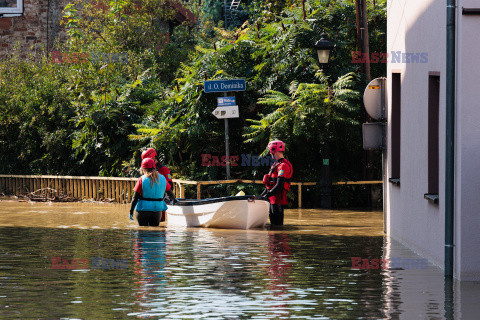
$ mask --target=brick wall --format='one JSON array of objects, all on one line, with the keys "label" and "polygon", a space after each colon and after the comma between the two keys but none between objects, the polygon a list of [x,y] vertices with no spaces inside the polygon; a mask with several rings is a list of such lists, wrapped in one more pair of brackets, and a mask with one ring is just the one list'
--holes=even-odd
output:
[{"label": "brick wall", "polygon": [[[64,7],[72,0],[24,0],[24,12],[22,16],[4,18],[0,17],[0,60],[9,54],[14,54],[18,55],[22,58],[27,58],[28,54],[33,54],[37,58],[46,53],[57,50],[57,45],[66,39],[65,33],[60,24]],[[178,23],[188,20],[194,23],[198,20],[190,11],[185,8],[176,0],[167,0],[168,3],[178,11],[176,18]],[[171,31],[168,23],[165,23],[165,30],[159,38],[159,46],[169,41]]]},{"label": "brick wall", "polygon": [[29,54],[33,54],[38,57],[47,51],[52,51],[56,42],[64,36],[59,23],[62,16],[63,7],[70,1],[66,0],[24,0],[24,12],[22,16],[4,18],[0,17],[0,58],[4,58],[8,54],[17,54],[22,58],[26,58]]}]

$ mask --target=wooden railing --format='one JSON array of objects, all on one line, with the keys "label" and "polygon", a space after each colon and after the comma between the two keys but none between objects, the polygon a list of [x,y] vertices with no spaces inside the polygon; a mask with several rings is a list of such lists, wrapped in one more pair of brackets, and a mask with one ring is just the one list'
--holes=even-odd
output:
[{"label": "wooden railing", "polygon": [[[215,181],[204,181],[196,182],[197,186],[197,199],[201,199],[201,194],[202,186],[221,184],[234,184],[238,183],[249,184],[263,184],[262,180],[219,180]],[[299,208],[302,208],[302,187],[305,186],[312,186],[317,185],[317,182],[292,182],[291,185],[293,186],[297,186]]]},{"label": "wooden railing", "polygon": [[[0,175],[0,194],[26,195],[36,191],[42,192],[51,196],[51,197],[63,195],[77,199],[86,199],[98,201],[102,201],[106,200],[121,203],[127,203],[131,201],[134,186],[138,178],[109,177],[74,176],[32,175]],[[201,199],[202,191],[202,186],[225,184],[262,184],[262,180],[228,180],[206,181],[193,181],[177,179],[173,179],[175,196],[179,198],[185,198],[185,185],[196,185],[197,199]],[[318,182],[292,182],[292,185],[297,187],[298,205],[302,209],[302,188],[305,186],[315,186]],[[381,181],[350,181],[346,182],[336,182],[331,184],[339,186],[343,185],[366,184],[381,184]]]},{"label": "wooden railing", "polygon": [[107,200],[123,203],[130,202],[133,188],[137,180],[136,178],[106,177],[74,176],[32,175],[0,175],[0,193],[19,195],[27,195],[38,190],[41,193],[50,197],[63,195],[78,199]]}]

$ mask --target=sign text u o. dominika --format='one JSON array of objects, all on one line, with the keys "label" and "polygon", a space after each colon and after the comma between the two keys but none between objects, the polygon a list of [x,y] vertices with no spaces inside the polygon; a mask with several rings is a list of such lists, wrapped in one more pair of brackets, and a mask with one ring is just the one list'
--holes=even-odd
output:
[{"label": "sign text u o. dominika", "polygon": [[246,80],[244,79],[235,79],[231,80],[214,80],[204,81],[204,91],[205,93],[214,92],[226,92],[241,91],[245,91],[246,89]]}]

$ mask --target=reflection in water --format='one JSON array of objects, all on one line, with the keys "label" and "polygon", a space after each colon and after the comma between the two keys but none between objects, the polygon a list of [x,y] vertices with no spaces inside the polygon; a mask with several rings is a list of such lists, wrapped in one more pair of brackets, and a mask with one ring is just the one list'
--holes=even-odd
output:
[{"label": "reflection in water", "polygon": [[[431,264],[427,269],[352,270],[351,257],[373,258],[417,257],[402,245],[382,237],[381,213],[371,212],[304,210],[287,210],[285,230],[253,230],[187,229],[140,227],[128,221],[128,205],[39,204],[0,202],[0,318],[61,318],[104,319],[125,318],[192,319],[416,319],[473,319],[478,318],[480,285],[452,283],[453,290],[444,291],[443,273]],[[128,260],[128,269],[94,269],[89,262],[87,269],[71,270],[52,269],[51,257],[60,257],[70,260],[99,258]]]},{"label": "reflection in water", "polygon": [[166,267],[166,239],[164,230],[158,231],[153,231],[141,230],[136,232],[135,244],[133,248],[134,256],[134,272],[138,278],[135,282],[136,286],[136,303],[142,306],[148,305],[153,297],[161,296],[165,296],[167,282],[167,278],[165,273]]},{"label": "reflection in water", "polygon": [[[385,317],[391,319],[415,319],[423,316],[429,319],[476,319],[480,310],[480,283],[460,283],[444,278],[443,272],[433,265],[429,264],[427,268],[398,268],[394,270],[385,270],[383,280],[383,285],[385,289],[384,300],[384,309]],[[387,239],[384,246],[384,258],[388,259],[397,258],[414,259],[419,258],[413,252],[396,241]],[[464,297],[460,298],[463,292]]]},{"label": "reflection in water", "polygon": [[272,310],[272,314],[278,313],[282,312],[282,316],[288,318],[289,315],[287,302],[290,300],[288,292],[290,288],[290,281],[289,276],[291,272],[292,265],[291,264],[291,249],[288,244],[288,235],[284,234],[280,234],[269,234],[269,241],[268,245],[270,262],[267,268],[270,281],[268,288],[272,293],[273,299],[278,300],[285,301],[285,303],[277,306]]}]

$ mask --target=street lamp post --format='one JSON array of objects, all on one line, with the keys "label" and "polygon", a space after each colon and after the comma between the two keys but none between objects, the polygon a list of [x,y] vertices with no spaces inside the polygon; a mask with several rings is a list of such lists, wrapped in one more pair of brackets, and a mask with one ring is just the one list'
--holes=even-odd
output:
[{"label": "street lamp post", "polygon": [[[320,151],[322,159],[322,164],[320,184],[320,207],[326,209],[331,209],[331,192],[332,186],[330,174],[330,148],[328,142],[322,142],[322,146]],[[327,39],[327,35],[323,32],[321,35],[321,39],[316,42],[314,48],[317,52],[318,59],[323,72],[323,67],[327,65],[329,61],[331,51],[335,46]]]},{"label": "street lamp post", "polygon": [[315,45],[314,44],[314,48],[317,52],[319,62],[321,66],[328,64],[330,56],[331,51],[334,47],[334,45],[327,39],[327,35],[324,31],[321,35],[321,39],[317,41]]}]

